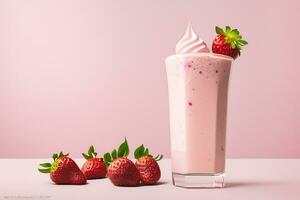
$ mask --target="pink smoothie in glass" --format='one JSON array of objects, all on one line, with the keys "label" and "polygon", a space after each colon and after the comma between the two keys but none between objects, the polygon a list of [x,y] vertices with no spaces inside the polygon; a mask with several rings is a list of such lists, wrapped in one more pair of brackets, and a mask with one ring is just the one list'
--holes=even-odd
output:
[{"label": "pink smoothie in glass", "polygon": [[171,141],[172,175],[174,185],[184,187],[224,187],[224,181],[223,175],[225,166],[225,144],[228,83],[231,64],[233,60],[231,57],[210,53],[204,41],[196,35],[191,26],[189,25],[185,34],[176,47],[176,54],[168,57],[166,60],[166,68],[168,80],[169,96],[170,129]]},{"label": "pink smoothie in glass", "polygon": [[227,96],[228,82],[232,60],[230,57],[207,53],[188,53],[184,54],[179,54],[171,56],[166,59],[166,66],[168,78],[171,140],[172,162],[172,172],[183,174],[192,173],[208,173],[215,174],[224,172],[225,160],[225,146],[226,124]]}]

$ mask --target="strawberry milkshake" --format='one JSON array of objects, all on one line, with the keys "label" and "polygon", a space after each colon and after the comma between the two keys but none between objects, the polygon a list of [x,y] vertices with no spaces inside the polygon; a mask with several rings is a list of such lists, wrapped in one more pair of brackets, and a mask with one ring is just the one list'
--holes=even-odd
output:
[{"label": "strawberry milkshake", "polygon": [[[176,47],[176,54],[168,57],[166,60],[166,68],[168,80],[170,124],[172,169],[173,182],[175,186],[188,187],[224,187],[225,151],[227,101],[228,85],[231,65],[234,58],[227,55],[209,53],[209,49],[204,41],[196,35],[191,26],[189,25],[185,34]],[[217,50],[222,50],[221,47]]]}]

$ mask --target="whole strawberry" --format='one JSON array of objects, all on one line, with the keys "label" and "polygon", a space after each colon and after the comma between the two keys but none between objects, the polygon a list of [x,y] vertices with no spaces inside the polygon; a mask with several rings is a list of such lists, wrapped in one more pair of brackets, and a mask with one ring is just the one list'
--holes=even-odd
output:
[{"label": "whole strawberry", "polygon": [[143,145],[141,145],[135,150],[134,155],[137,160],[135,164],[139,172],[141,181],[144,185],[149,185],[156,184],[159,180],[161,176],[161,173],[160,168],[157,162],[163,158],[163,155],[159,155],[154,158],[153,157],[152,155],[149,155],[149,151],[147,147],[146,150]]},{"label": "whole strawberry", "polygon": [[138,186],[140,182],[139,172],[133,162],[126,157],[129,155],[129,148],[126,137],[125,140],[120,146],[119,145],[118,152],[115,148],[110,154],[109,152],[105,154],[104,155],[104,159],[107,166],[108,167],[107,172],[108,177],[112,183],[116,186]]},{"label": "whole strawberry", "polygon": [[97,152],[95,152],[95,150],[94,146],[90,146],[90,147],[87,154],[86,153],[82,153],[83,157],[87,160],[83,165],[81,169],[81,170],[88,180],[89,179],[93,179],[104,178],[106,177],[106,173],[107,171],[106,166],[102,158],[95,157],[97,156]]},{"label": "whole strawberry", "polygon": [[215,30],[218,35],[216,37],[213,41],[212,45],[212,49],[213,53],[221,54],[229,56],[235,59],[236,57],[240,55],[241,47],[249,43],[242,39],[242,37],[237,29],[231,29],[231,27],[227,26],[226,27],[225,31],[221,28],[217,26],[216,26]]},{"label": "whole strawberry", "polygon": [[50,177],[52,181],[56,184],[66,184],[79,185],[86,184],[87,180],[85,176],[81,171],[75,162],[75,161],[68,157],[69,154],[64,155],[61,151],[59,154],[53,154],[53,158],[54,162],[52,164],[50,163],[43,163],[39,165],[43,167],[43,169],[38,169],[40,172],[45,173],[50,173]]}]

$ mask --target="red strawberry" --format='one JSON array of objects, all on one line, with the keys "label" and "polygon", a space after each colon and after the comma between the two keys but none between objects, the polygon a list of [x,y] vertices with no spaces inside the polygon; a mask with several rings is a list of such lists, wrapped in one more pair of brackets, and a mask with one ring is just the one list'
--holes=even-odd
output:
[{"label": "red strawberry", "polygon": [[157,162],[163,158],[163,155],[159,155],[154,158],[150,155],[149,156],[149,151],[147,147],[146,150],[142,144],[141,146],[136,149],[134,153],[135,157],[137,160],[135,164],[138,170],[140,175],[141,181],[144,185],[149,185],[156,184],[159,180],[161,176],[161,173],[160,168]]},{"label": "red strawberry", "polygon": [[127,141],[125,137],[125,142],[120,145],[118,149],[118,152],[115,148],[110,155],[110,153],[109,152],[105,154],[104,153],[104,158],[105,162],[108,167],[107,173],[108,177],[113,184],[117,186],[138,186],[140,182],[139,172],[133,162],[126,157],[129,155],[129,149]]},{"label": "red strawberry", "polygon": [[212,48],[213,53],[221,54],[229,56],[235,59],[236,57],[240,55],[241,47],[247,44],[249,44],[244,40],[242,40],[242,37],[237,29],[233,29],[233,30],[228,26],[226,26],[226,31],[225,31],[221,28],[217,26],[216,27],[216,33],[218,34],[214,40],[213,39]]},{"label": "red strawberry", "polygon": [[45,173],[50,173],[50,177],[53,182],[57,184],[68,184],[79,185],[86,184],[87,181],[85,176],[81,171],[75,162],[75,161],[68,157],[69,154],[64,155],[61,151],[59,154],[53,154],[53,157],[54,161],[51,165],[51,163],[43,163],[39,165],[45,168],[43,169],[38,169],[40,172]]},{"label": "red strawberry", "polygon": [[87,154],[83,153],[82,152],[83,157],[87,160],[82,167],[81,170],[88,180],[89,179],[95,179],[102,178],[106,177],[106,173],[107,171],[106,166],[103,160],[103,158],[97,158],[97,152],[95,152],[94,146],[90,146],[90,147]]},{"label": "red strawberry", "polygon": [[135,186],[139,185],[140,180],[139,173],[136,167],[132,161],[127,158],[120,157],[122,158],[117,158],[111,162],[108,168],[108,176],[112,183],[117,186]]}]

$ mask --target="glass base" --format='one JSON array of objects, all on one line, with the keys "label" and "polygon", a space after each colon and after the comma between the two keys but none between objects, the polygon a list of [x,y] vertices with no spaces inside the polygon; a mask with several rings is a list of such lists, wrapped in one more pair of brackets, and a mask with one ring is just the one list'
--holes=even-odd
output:
[{"label": "glass base", "polygon": [[198,173],[182,174],[172,172],[172,177],[173,185],[175,186],[187,188],[221,188],[225,186],[224,177],[224,173],[213,174],[205,173]]}]

